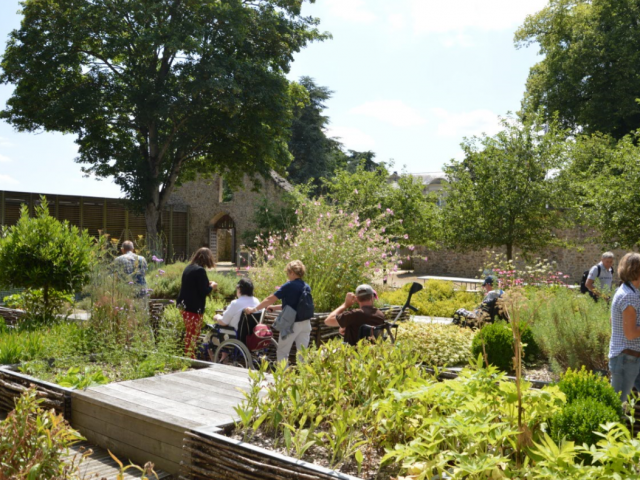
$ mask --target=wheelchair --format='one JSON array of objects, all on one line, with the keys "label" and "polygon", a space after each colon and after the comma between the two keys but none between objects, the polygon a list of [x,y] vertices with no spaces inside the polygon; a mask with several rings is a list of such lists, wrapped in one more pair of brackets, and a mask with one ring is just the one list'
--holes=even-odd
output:
[{"label": "wheelchair", "polygon": [[273,365],[277,360],[276,355],[278,344],[271,336],[260,339],[252,343],[252,348],[248,347],[247,338],[252,335],[256,326],[261,322],[261,315],[255,314],[248,315],[243,313],[237,328],[215,324],[206,326],[205,345],[208,351],[209,360],[215,363],[227,364],[247,369],[258,369],[263,360]]},{"label": "wheelchair", "polygon": [[380,325],[374,326],[366,324],[360,326],[358,332],[359,341],[367,340],[375,342],[381,339],[384,341],[390,340],[394,345],[397,337],[398,323],[400,318],[408,308],[409,309],[417,313],[417,309],[410,304],[412,296],[423,289],[423,285],[416,282],[413,282],[410,288],[407,300],[404,305],[392,321],[386,321]]}]

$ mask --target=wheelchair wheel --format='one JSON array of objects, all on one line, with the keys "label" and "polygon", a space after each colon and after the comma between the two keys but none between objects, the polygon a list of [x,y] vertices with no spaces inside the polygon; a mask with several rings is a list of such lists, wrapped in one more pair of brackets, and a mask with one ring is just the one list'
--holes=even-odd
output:
[{"label": "wheelchair wheel", "polygon": [[252,357],[246,346],[238,340],[234,339],[230,339],[221,343],[221,345],[217,348],[213,359],[214,363],[221,363],[239,367],[242,368],[249,369],[253,368],[252,361]]},{"label": "wheelchair wheel", "polygon": [[271,368],[277,361],[277,353],[278,345],[275,339],[271,338],[269,344],[265,347],[258,350],[252,352],[254,368],[258,369],[262,361],[263,360],[267,361]]}]

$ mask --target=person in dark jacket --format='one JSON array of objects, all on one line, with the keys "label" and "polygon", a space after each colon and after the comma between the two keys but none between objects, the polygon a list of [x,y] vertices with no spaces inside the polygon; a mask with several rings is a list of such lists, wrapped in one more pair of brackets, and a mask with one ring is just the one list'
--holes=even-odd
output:
[{"label": "person in dark jacket", "polygon": [[210,248],[202,247],[194,254],[189,264],[183,272],[180,293],[176,303],[182,308],[182,314],[185,325],[185,355],[195,359],[196,341],[200,334],[206,303],[207,296],[218,286],[215,282],[209,281],[206,270],[214,268],[216,264]]}]

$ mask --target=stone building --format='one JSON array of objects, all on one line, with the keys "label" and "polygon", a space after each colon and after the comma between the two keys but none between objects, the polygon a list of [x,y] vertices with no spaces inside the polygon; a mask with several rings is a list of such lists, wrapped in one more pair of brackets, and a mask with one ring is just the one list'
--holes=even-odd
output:
[{"label": "stone building", "polygon": [[254,218],[256,207],[264,197],[276,206],[282,203],[283,194],[292,190],[291,184],[273,171],[269,179],[260,179],[257,186],[247,177],[243,178],[243,187],[232,192],[220,176],[205,178],[183,184],[170,198],[169,205],[186,206],[189,213],[188,242],[190,253],[204,246],[211,248],[218,262],[229,262],[236,263],[244,234],[256,228]]}]

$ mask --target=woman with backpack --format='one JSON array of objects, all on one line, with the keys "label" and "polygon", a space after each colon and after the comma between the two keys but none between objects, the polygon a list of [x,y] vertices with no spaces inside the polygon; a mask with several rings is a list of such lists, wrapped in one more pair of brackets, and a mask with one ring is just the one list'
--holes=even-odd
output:
[{"label": "woman with backpack", "polygon": [[[284,284],[273,294],[268,297],[255,307],[245,309],[245,313],[250,314],[266,308],[270,311],[281,311],[275,325],[280,333],[278,343],[277,358],[278,362],[288,359],[292,347],[295,342],[298,353],[302,346],[308,347],[310,339],[311,327],[311,319],[313,315],[313,303],[310,286],[302,280],[306,272],[304,264],[298,259],[289,263],[285,269],[288,281]],[[279,300],[283,301],[281,305],[271,306]]]}]

